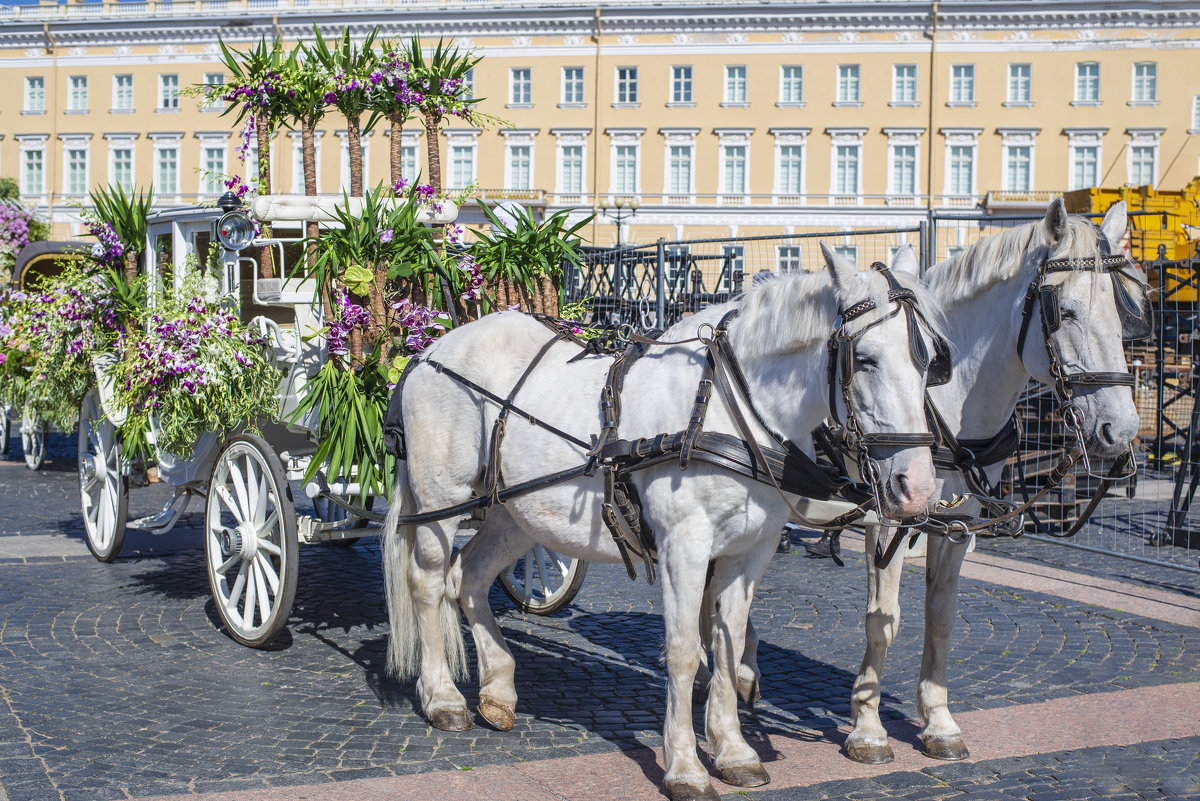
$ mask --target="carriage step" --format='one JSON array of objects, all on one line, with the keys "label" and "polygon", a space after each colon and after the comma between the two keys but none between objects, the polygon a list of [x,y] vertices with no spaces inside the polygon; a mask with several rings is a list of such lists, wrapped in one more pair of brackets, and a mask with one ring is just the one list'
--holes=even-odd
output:
[{"label": "carriage step", "polygon": [[159,512],[127,523],[127,528],[145,531],[155,535],[165,534],[172,530],[188,507],[193,492],[185,489],[176,489],[172,498]]}]

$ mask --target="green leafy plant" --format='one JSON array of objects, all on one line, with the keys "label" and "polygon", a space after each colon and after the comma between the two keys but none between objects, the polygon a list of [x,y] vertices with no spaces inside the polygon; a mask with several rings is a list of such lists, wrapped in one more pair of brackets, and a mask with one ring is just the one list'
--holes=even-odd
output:
[{"label": "green leafy plant", "polygon": [[[349,29],[344,28],[334,47],[330,47],[322,36],[318,26],[314,23],[315,43],[309,52],[326,74],[327,83],[324,101],[340,110],[347,119],[347,140],[350,177],[350,196],[363,196],[363,165],[361,135],[364,129],[361,123],[361,114],[370,109],[370,96],[376,92],[376,84],[370,79],[380,60],[371,47],[378,33],[378,26],[369,32],[360,48],[351,41]],[[376,122],[377,115],[372,114],[368,119],[367,131]]]},{"label": "green leafy plant", "polygon": [[471,249],[488,282],[505,281],[534,293],[536,280],[541,276],[556,278],[561,275],[564,265],[580,265],[582,257],[580,249],[582,242],[576,233],[591,221],[591,216],[569,225],[570,210],[563,210],[550,215],[539,225],[532,212],[517,206],[505,210],[512,221],[502,220],[492,208],[480,202],[480,207],[491,224],[491,231],[476,231],[477,240]]},{"label": "green leafy plant", "polygon": [[455,116],[474,124],[496,121],[493,117],[480,113],[476,107],[481,99],[471,95],[465,82],[467,74],[482,58],[469,52],[464,53],[440,39],[428,59],[424,54],[421,42],[418,37],[411,40],[405,50],[407,61],[411,65],[408,86],[414,94],[413,101],[422,113],[426,135],[428,182],[435,194],[441,194],[443,185],[440,152],[440,125],[447,116]]},{"label": "green leafy plant", "polygon": [[[98,187],[90,192],[92,210],[86,219],[93,234],[109,249],[99,261],[111,264],[117,260],[111,242],[106,242],[106,234],[110,232],[116,235],[122,249],[121,255],[126,287],[134,285],[138,269],[139,258],[147,240],[147,219],[153,204],[153,191],[150,187],[144,192],[133,192],[128,195],[120,185]],[[107,231],[99,231],[100,224],[107,224]]]}]

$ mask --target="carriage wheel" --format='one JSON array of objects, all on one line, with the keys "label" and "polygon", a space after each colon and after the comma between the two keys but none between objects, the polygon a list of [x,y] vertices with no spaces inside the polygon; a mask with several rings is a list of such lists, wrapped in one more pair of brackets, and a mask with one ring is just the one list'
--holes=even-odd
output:
[{"label": "carriage wheel", "polygon": [[26,465],[30,470],[37,471],[43,466],[46,456],[47,425],[40,420],[35,413],[27,412],[23,416],[21,428],[22,442]]},{"label": "carriage wheel", "polygon": [[128,501],[127,481],[123,474],[120,447],[114,426],[105,416],[100,406],[97,390],[91,389],[81,403],[77,439],[77,456],[82,515],[89,549],[100,562],[112,562],[120,555],[126,529]]},{"label": "carriage wheel", "polygon": [[522,612],[544,615],[554,613],[569,604],[579,592],[585,577],[588,563],[584,560],[566,557],[536,543],[531,550],[504,570],[499,577],[501,587],[505,593]]},{"label": "carriage wheel", "polygon": [[242,434],[228,441],[214,465],[207,497],[205,520],[205,545],[207,572],[216,608],[230,635],[240,643],[255,648],[269,645],[285,625],[292,609],[298,577],[298,543],[295,511],[281,461],[272,449],[258,435]]}]

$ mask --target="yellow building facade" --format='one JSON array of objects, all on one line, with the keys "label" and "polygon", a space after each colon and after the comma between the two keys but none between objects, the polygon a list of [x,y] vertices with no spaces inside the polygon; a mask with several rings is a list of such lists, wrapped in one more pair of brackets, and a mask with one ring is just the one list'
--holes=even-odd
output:
[{"label": "yellow building facade", "polygon": [[[616,242],[616,213],[626,242],[916,224],[934,211],[956,210],[968,216],[1038,211],[1057,193],[1093,186],[1145,185],[1178,190],[1200,172],[1200,3],[1145,2],[1132,9],[1116,2],[792,2],[490,2],[333,0],[176,0],[169,2],[89,2],[0,8],[0,172],[19,181],[23,199],[51,217],[60,236],[79,233],[75,204],[96,184],[152,185],[161,202],[183,204],[212,199],[223,189],[213,174],[246,174],[230,118],[177,93],[186,86],[223,81],[217,41],[241,48],[277,34],[290,44],[310,37],[314,22],[331,35],[348,25],[358,36],[379,25],[382,36],[445,38],[484,57],[472,77],[481,108],[505,122],[485,131],[451,119],[442,135],[443,180],[448,187],[476,185],[480,197],[601,213],[591,234],[598,245]],[[347,183],[344,120],[328,115],[318,140],[319,192],[339,192]],[[285,131],[275,144],[272,173],[276,191],[301,191],[298,139]],[[367,135],[365,156],[368,186],[387,178],[388,140],[382,127]],[[423,171],[424,147],[416,124],[406,135],[406,171]]]}]

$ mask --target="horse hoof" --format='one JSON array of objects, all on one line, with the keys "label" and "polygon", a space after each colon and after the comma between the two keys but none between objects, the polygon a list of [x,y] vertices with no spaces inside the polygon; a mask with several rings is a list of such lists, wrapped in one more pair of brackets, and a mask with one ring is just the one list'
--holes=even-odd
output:
[{"label": "horse hoof", "polygon": [[669,793],[671,801],[720,801],[720,797],[716,792],[710,782],[706,787],[702,788],[684,784],[671,785],[669,788]]},{"label": "horse hoof", "polygon": [[894,761],[894,752],[888,743],[873,743],[846,741],[846,756],[853,761],[865,764],[885,764]]},{"label": "horse hoof", "polygon": [[477,709],[482,717],[495,728],[500,731],[508,731],[512,729],[515,723],[514,713],[512,709],[497,702],[486,696],[481,696]]},{"label": "horse hoof", "polygon": [[749,705],[755,705],[761,698],[759,683],[758,679],[747,680],[739,679],[737,683],[738,684],[737,691],[740,700]]},{"label": "horse hoof", "polygon": [[928,737],[924,739],[924,754],[928,757],[935,759],[947,761],[959,761],[968,758],[970,754],[961,737],[943,738]]},{"label": "horse hoof", "polygon": [[741,787],[757,787],[769,783],[770,777],[760,762],[725,767],[720,769],[720,776],[723,782],[730,785]]},{"label": "horse hoof", "polygon": [[435,728],[447,731],[465,731],[473,728],[473,723],[466,709],[456,710],[439,709],[429,715],[429,723]]}]

